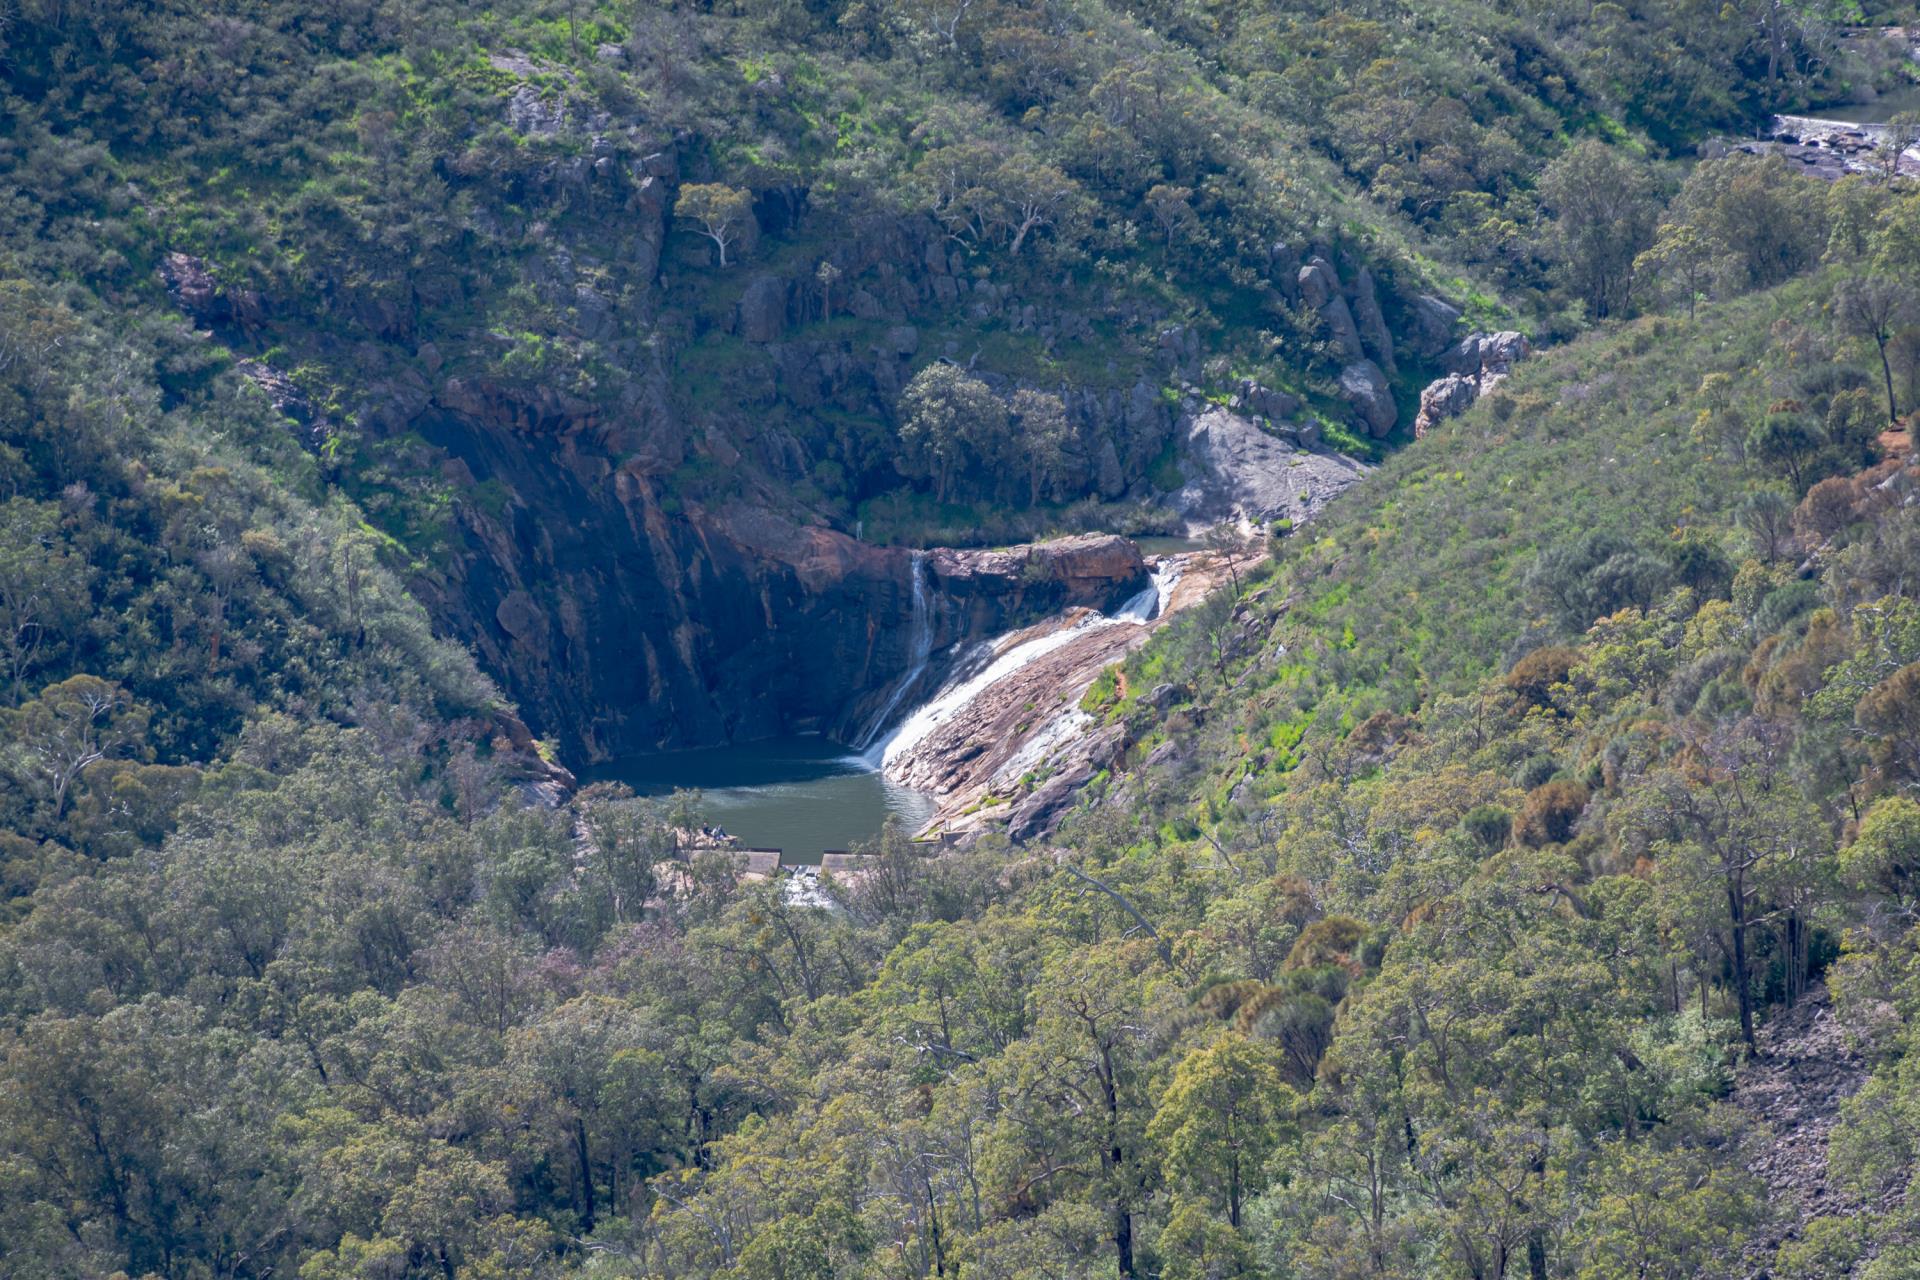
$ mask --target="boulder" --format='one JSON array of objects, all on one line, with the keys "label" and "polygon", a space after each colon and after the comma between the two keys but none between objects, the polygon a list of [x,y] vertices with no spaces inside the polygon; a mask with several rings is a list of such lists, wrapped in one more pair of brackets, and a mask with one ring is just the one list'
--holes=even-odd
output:
[{"label": "boulder", "polygon": [[1346,299],[1334,295],[1319,309],[1319,313],[1329,332],[1329,336],[1341,359],[1353,362],[1365,360],[1367,356],[1360,332]]},{"label": "boulder", "polygon": [[1302,301],[1308,306],[1320,311],[1330,299],[1338,295],[1339,284],[1336,272],[1324,258],[1315,257],[1299,269],[1297,280]]},{"label": "boulder", "polygon": [[1415,438],[1420,438],[1440,422],[1460,414],[1473,404],[1480,394],[1478,379],[1459,374],[1448,374],[1425,387],[1421,395],[1419,412],[1415,426]]},{"label": "boulder", "polygon": [[1362,342],[1361,332],[1346,298],[1342,296],[1338,274],[1326,258],[1316,256],[1299,270],[1297,279],[1302,300],[1317,312],[1328,330],[1330,340],[1344,361],[1357,361],[1366,358],[1366,349]]},{"label": "boulder", "polygon": [[1383,371],[1372,361],[1363,359],[1350,364],[1342,371],[1339,384],[1341,393],[1355,409],[1370,434],[1376,438],[1385,437],[1397,422],[1397,410],[1389,383]]},{"label": "boulder", "polygon": [[780,337],[785,327],[787,295],[785,283],[777,277],[763,274],[755,277],[748,285],[739,302],[739,334],[750,342],[771,343]]},{"label": "boulder", "polygon": [[1354,315],[1358,323],[1359,335],[1365,345],[1367,353],[1391,376],[1396,370],[1393,342],[1378,301],[1375,285],[1369,269],[1362,267],[1356,276],[1352,293]]},{"label": "boulder", "polygon": [[1153,687],[1142,699],[1145,704],[1159,711],[1169,710],[1175,705],[1190,698],[1190,691],[1181,686],[1170,683],[1162,683]]},{"label": "boulder", "polygon": [[1256,382],[1248,381],[1242,383],[1239,392],[1242,403],[1248,412],[1277,421],[1286,419],[1298,411],[1302,403],[1299,397],[1286,392],[1270,388]]},{"label": "boulder", "polygon": [[1441,354],[1454,342],[1454,336],[1462,315],[1460,310],[1436,296],[1429,294],[1420,296],[1412,307],[1412,334],[1413,348],[1423,359],[1431,359]]},{"label": "boulder", "polygon": [[1449,351],[1443,363],[1448,372],[1477,378],[1488,372],[1503,374],[1511,371],[1512,366],[1531,352],[1525,336],[1512,330],[1496,333],[1473,333],[1462,339]]}]

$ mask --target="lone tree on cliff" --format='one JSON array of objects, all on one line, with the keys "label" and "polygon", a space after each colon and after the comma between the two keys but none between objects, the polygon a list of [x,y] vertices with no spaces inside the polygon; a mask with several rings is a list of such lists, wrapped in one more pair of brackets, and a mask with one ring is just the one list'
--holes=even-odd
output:
[{"label": "lone tree on cliff", "polygon": [[1206,529],[1203,539],[1206,548],[1220,557],[1229,573],[1233,592],[1237,597],[1240,587],[1237,570],[1239,559],[1246,553],[1247,539],[1236,522],[1228,519]]},{"label": "lone tree on cliff", "polygon": [[700,223],[704,234],[718,246],[720,268],[726,267],[728,248],[740,239],[751,216],[751,196],[746,190],[721,184],[690,184],[681,188],[674,210],[676,216],[688,218]]}]

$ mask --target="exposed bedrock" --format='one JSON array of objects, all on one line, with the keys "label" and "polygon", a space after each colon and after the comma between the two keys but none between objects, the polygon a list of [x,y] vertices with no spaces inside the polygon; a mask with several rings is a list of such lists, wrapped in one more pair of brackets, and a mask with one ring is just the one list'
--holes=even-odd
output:
[{"label": "exposed bedrock", "polygon": [[[439,615],[504,683],[537,733],[556,738],[569,761],[588,762],[641,751],[710,745],[798,731],[855,734],[915,658],[914,551],[866,544],[829,528],[806,525],[745,501],[667,501],[661,480],[636,459],[617,467],[558,438],[550,455],[529,451],[523,436],[448,418],[427,432],[492,500],[456,504],[460,553],[418,581]],[[1121,538],[1088,536],[1002,551],[939,550],[923,554],[933,648],[944,649],[1076,606],[1108,608],[1145,584],[1147,572],[1132,544]]]},{"label": "exposed bedrock", "polygon": [[1466,336],[1448,352],[1443,363],[1447,372],[1422,390],[1419,414],[1415,424],[1415,437],[1423,437],[1441,422],[1461,414],[1505,380],[1516,364],[1531,352],[1525,336],[1513,330],[1490,334],[1476,333]]},{"label": "exposed bedrock", "polygon": [[1343,454],[1304,447],[1297,432],[1282,424],[1268,431],[1245,415],[1225,408],[1211,406],[1181,422],[1184,449],[1180,465],[1185,483],[1168,501],[1193,526],[1233,519],[1263,526],[1283,517],[1302,524],[1363,475],[1366,467]]}]

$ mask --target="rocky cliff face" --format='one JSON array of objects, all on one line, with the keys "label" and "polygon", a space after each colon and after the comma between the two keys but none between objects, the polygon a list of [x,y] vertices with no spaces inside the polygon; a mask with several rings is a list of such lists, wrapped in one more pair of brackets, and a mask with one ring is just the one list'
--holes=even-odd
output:
[{"label": "rocky cliff face", "polygon": [[[510,495],[491,510],[478,497],[457,507],[463,554],[416,584],[439,616],[513,692],[536,731],[558,738],[568,759],[589,762],[641,751],[713,744],[796,731],[854,732],[913,659],[913,552],[876,546],[777,513],[774,504],[735,499],[704,506],[667,495],[663,481],[637,458],[615,466],[576,429],[551,436],[540,450],[509,423],[448,416],[427,432],[475,492]],[[927,556],[933,644],[941,649],[1074,606],[1105,608],[1145,582],[1145,569],[1130,543],[1118,538],[1085,537],[1005,551],[939,551]]]},{"label": "rocky cliff face", "polygon": [[[160,274],[179,308],[241,348],[260,351],[295,333],[318,363],[355,373],[321,411],[264,358],[246,362],[249,376],[296,421],[309,448],[339,431],[382,446],[427,441],[397,472],[438,469],[453,545],[414,582],[443,628],[470,645],[521,706],[534,733],[556,738],[571,762],[810,729],[846,735],[870,717],[914,661],[912,553],[868,546],[825,527],[815,513],[899,483],[886,428],[902,386],[929,357],[972,362],[961,338],[935,325],[958,316],[1052,348],[1096,343],[1092,308],[1022,289],[1020,276],[961,255],[925,216],[832,227],[828,261],[746,253],[731,276],[701,265],[698,237],[674,235],[673,196],[684,175],[674,145],[614,133],[601,117],[573,119],[561,99],[515,90],[505,108],[515,129],[532,137],[580,131],[591,142],[512,178],[545,201],[593,215],[565,232],[526,226],[525,285],[566,325],[563,340],[506,360],[507,328],[464,328],[459,280],[424,271],[385,293],[342,293],[338,306],[316,310],[221,282],[202,261],[170,254]],[[1157,315],[1149,301],[1112,294],[1109,318],[1148,343],[1115,348],[1096,384],[1057,385],[1068,427],[1042,496],[1057,503],[1092,498],[1166,504],[1195,524],[1308,517],[1360,469],[1314,449],[1318,427],[1297,395],[1247,384],[1230,411],[1206,408],[1200,334]],[[1146,580],[1131,546],[1110,540],[1016,553],[940,552],[930,557],[936,652],[1073,607],[1111,608]],[[1406,330],[1397,359],[1418,361],[1458,318],[1435,300],[1411,305],[1332,250],[1275,251],[1272,289],[1316,309],[1345,360],[1344,411],[1378,435],[1394,425],[1395,324]],[[811,216],[805,189],[756,190],[752,232],[774,242]],[[1164,493],[1152,477],[1170,455],[1185,477],[1180,490]],[[527,80],[539,69],[523,57],[500,55],[492,69]],[[1002,395],[1015,391],[1015,376],[981,367],[977,374]],[[820,474],[834,474],[835,499],[802,500]],[[599,354],[591,369],[569,357],[588,347]],[[487,224],[518,245],[520,230]]]}]

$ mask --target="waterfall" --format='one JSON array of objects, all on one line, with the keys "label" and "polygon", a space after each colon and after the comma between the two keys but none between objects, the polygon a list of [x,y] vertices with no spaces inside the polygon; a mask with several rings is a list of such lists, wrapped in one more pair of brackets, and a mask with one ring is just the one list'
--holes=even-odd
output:
[{"label": "waterfall", "polygon": [[1163,558],[1152,567],[1150,584],[1122,605],[1113,615],[1114,619],[1144,624],[1151,621],[1165,611],[1174,586],[1180,578],[1179,564],[1170,558]]},{"label": "waterfall", "polygon": [[993,655],[983,666],[976,662],[963,664],[931,698],[908,714],[890,734],[866,744],[859,758],[866,766],[878,769],[905,754],[984,691],[1037,660],[1090,632],[1122,624],[1145,625],[1159,613],[1178,575],[1177,567],[1167,562],[1154,570],[1151,583],[1109,616],[1090,612],[1058,630],[1018,643],[1012,641],[1018,630],[990,643],[985,650]]},{"label": "waterfall", "polygon": [[996,653],[991,662],[973,674],[957,676],[938,691],[933,698],[910,713],[894,731],[865,750],[862,759],[872,767],[880,767],[911,749],[941,724],[974,700],[980,693],[1034,661],[1066,645],[1090,629],[1113,625],[1119,620],[1091,613],[1073,624],[1037,638],[1003,648],[1010,636],[993,643]]},{"label": "waterfall", "polygon": [[[943,686],[889,730],[890,719],[908,692],[920,682],[931,657],[932,625],[925,598],[921,552],[914,560],[914,661],[909,671],[892,686],[882,706],[855,744],[855,762],[877,771],[907,753],[987,689],[1091,631],[1126,624],[1145,626],[1164,611],[1180,575],[1180,562],[1167,556],[1154,563],[1149,584],[1109,615],[1088,612],[1056,630],[1021,642],[1014,639],[1032,628],[1022,628],[979,646],[955,665]],[[1062,726],[1048,726],[1063,734]]]},{"label": "waterfall", "polygon": [[854,744],[855,748],[863,753],[875,747],[876,740],[905,696],[920,680],[932,655],[934,623],[927,581],[926,552],[916,550],[912,554],[910,576],[911,586],[910,657],[908,668],[892,686],[876,714],[870,719]]}]

